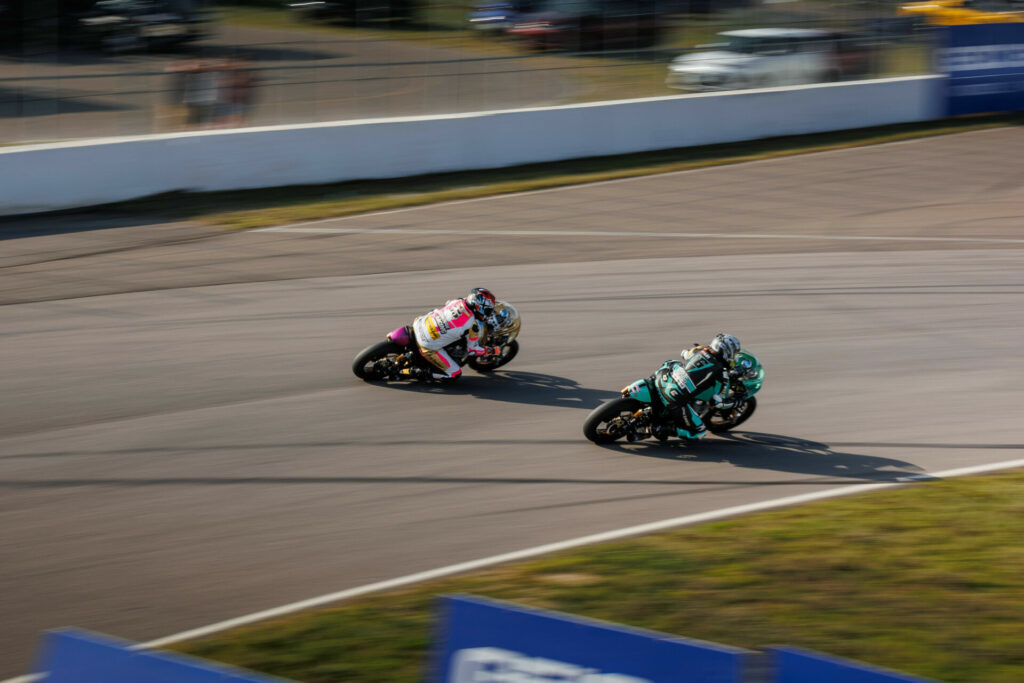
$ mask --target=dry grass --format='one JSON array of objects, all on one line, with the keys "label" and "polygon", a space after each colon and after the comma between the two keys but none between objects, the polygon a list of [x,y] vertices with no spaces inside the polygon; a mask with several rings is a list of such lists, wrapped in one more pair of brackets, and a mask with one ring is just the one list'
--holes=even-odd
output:
[{"label": "dry grass", "polygon": [[953,683],[1017,683],[1024,679],[1024,525],[1024,472],[1001,475],[946,481],[825,502],[583,549],[355,601],[338,607],[244,629],[179,647],[184,651],[311,683],[335,682],[396,683],[419,680],[428,651],[435,596],[459,591],[750,648],[785,642]]}]

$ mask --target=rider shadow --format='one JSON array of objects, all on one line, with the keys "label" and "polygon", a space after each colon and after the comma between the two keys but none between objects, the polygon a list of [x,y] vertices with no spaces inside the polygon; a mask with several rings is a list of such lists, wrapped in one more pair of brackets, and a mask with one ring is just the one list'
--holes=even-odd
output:
[{"label": "rider shadow", "polygon": [[602,444],[604,448],[634,455],[690,462],[716,462],[741,467],[835,478],[859,479],[873,481],[891,481],[922,473],[923,469],[912,463],[896,459],[836,451],[824,443],[780,435],[755,432],[730,432],[720,435],[711,435],[693,445],[674,439],[666,442],[650,441]]},{"label": "rider shadow", "polygon": [[497,370],[491,373],[476,375],[466,374],[454,383],[446,385],[420,383],[416,382],[405,384],[388,383],[389,388],[419,393],[455,395],[463,395],[488,400],[552,407],[563,407],[590,410],[610,399],[619,396],[618,392],[582,387],[575,381],[565,377],[533,372]]}]

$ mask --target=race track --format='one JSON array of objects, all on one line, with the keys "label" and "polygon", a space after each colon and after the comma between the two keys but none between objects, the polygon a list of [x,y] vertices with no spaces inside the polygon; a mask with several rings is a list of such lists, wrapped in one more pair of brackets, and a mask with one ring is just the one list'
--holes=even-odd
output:
[{"label": "race track", "polygon": [[[19,255],[3,267],[5,291],[18,293],[0,309],[5,359],[0,392],[0,613],[17,617],[0,621],[0,675],[24,673],[34,639],[43,628],[74,624],[141,641],[335,590],[590,533],[833,487],[1022,457],[1024,438],[1015,407],[1024,366],[1024,238],[1020,233],[1024,162],[1018,130],[1010,130],[791,159],[317,224],[350,232],[279,232],[195,235],[193,240],[147,243],[122,251],[97,249],[103,232],[8,239]],[[732,438],[710,437],[697,446],[642,444],[597,447],[582,440],[579,429],[588,410],[690,343],[731,331],[764,361],[768,375],[757,414]],[[470,373],[452,389],[366,385],[347,370],[354,353],[426,309],[477,284],[489,287],[523,312],[522,353],[506,370],[487,377]],[[715,238],[513,234],[517,216],[537,230],[677,233],[714,223]],[[631,198],[665,214],[632,222],[608,206]],[[682,200],[698,188],[708,201],[686,203],[685,223],[657,193]],[[545,213],[541,200],[576,206],[577,222]],[[906,181],[901,191],[880,192],[879,170]],[[955,163],[961,184],[944,188],[942,159]],[[465,247],[487,253],[467,263],[443,258]],[[393,232],[457,228],[480,236]],[[60,262],[28,257],[58,250],[67,239]],[[842,236],[915,238],[902,241],[833,239]],[[931,159],[929,182],[910,180]],[[190,255],[203,266],[175,271]]]}]

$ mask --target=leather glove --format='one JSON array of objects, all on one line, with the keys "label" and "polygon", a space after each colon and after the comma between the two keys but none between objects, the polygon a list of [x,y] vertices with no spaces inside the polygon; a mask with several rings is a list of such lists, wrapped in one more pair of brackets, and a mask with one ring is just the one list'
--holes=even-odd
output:
[{"label": "leather glove", "polygon": [[717,410],[727,410],[732,408],[736,405],[735,401],[726,401],[721,395],[715,394],[711,398],[712,407]]}]

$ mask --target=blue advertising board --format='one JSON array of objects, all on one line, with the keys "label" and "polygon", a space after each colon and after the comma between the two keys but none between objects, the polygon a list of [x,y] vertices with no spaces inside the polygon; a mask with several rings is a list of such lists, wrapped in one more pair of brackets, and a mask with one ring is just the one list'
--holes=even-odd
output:
[{"label": "blue advertising board", "polygon": [[683,638],[469,596],[447,596],[441,599],[440,643],[433,671],[433,683],[659,683],[740,683],[753,652],[717,644]]},{"label": "blue advertising board", "polygon": [[45,633],[40,659],[36,668],[37,673],[46,674],[45,683],[288,683],[282,679],[245,671],[219,664],[168,652],[138,650],[133,643],[78,629],[62,629]]},{"label": "blue advertising board", "polygon": [[1024,22],[951,26],[944,29],[945,35],[937,55],[937,70],[947,76],[947,115],[997,112],[1024,111]]},{"label": "blue advertising board", "polygon": [[935,683],[929,680],[864,664],[792,647],[768,648],[772,655],[774,670],[774,677],[772,683],[872,683]]}]

